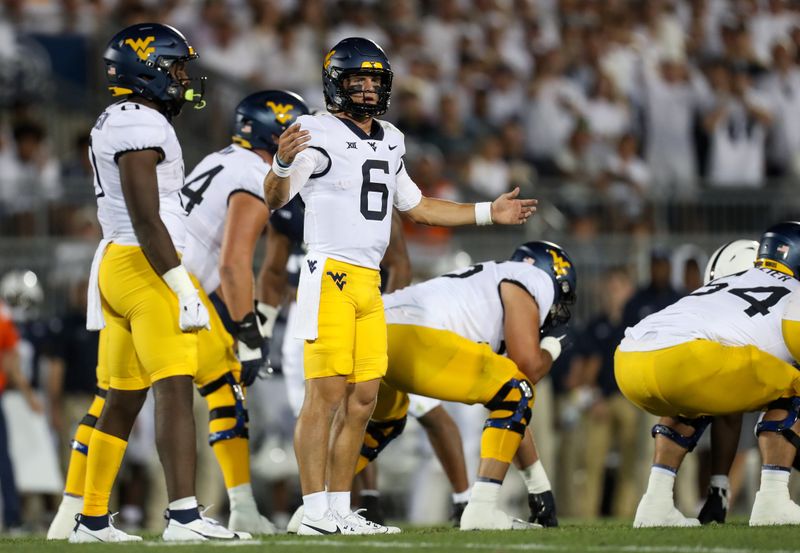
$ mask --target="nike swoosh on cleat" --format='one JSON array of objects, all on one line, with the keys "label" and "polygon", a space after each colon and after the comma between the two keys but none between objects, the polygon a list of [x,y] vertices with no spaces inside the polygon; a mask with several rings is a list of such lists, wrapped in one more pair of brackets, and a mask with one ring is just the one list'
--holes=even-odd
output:
[{"label": "nike swoosh on cleat", "polygon": [[183,528],[190,531],[208,540],[217,540],[228,541],[231,539],[240,539],[238,535],[234,533],[235,538],[226,538],[213,536],[204,534],[201,532],[192,529],[185,526]]},{"label": "nike swoosh on cleat", "polygon": [[306,523],[301,524],[324,535],[341,534],[341,531],[338,525],[336,531],[330,531],[320,528],[311,525]]}]

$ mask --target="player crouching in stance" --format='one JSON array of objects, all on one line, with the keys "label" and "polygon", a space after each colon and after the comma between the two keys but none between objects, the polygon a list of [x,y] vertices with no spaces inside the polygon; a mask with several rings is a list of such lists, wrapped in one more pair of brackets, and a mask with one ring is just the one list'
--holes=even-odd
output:
[{"label": "player crouching in stance", "polygon": [[800,222],[785,222],[769,228],[760,239],[754,267],[745,270],[753,256],[753,246],[742,240],[722,248],[711,259],[718,264],[713,281],[665,309],[649,316],[627,331],[615,355],[615,374],[622,393],[642,409],[662,417],[652,431],[657,442],[648,487],[638,507],[633,527],[672,526],[698,526],[699,520],[685,517],[674,507],[673,490],[675,475],[685,455],[693,449],[712,416],[766,409],[766,413],[756,428],[763,463],[760,487],[751,512],[750,526],[800,524],[800,507],[789,499],[788,484],[790,470],[797,453],[800,405],[800,373],[792,366],[793,354],[800,354],[800,335],[781,334],[800,319],[800,301],[795,299],[800,288]]},{"label": "player crouching in stance", "polygon": [[[535,241],[519,246],[508,262],[489,261],[406,288],[384,297],[388,334],[389,367],[380,388],[377,405],[368,428],[357,469],[363,469],[404,428],[408,406],[408,393],[468,404],[482,404],[491,411],[483,430],[478,477],[460,520],[461,530],[494,529],[525,529],[539,526],[512,517],[500,510],[497,503],[501,484],[526,432],[534,401],[534,384],[547,374],[560,353],[564,327],[570,317],[569,307],[576,301],[576,270],[564,249],[549,242]],[[555,525],[555,510],[546,475],[534,453],[521,468],[530,492],[538,491],[531,506],[546,525]],[[534,444],[526,438],[526,450]]]}]

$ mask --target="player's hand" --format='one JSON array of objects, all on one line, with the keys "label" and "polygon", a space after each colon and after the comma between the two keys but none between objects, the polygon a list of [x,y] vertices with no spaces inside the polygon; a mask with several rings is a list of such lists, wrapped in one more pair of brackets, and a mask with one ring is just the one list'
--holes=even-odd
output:
[{"label": "player's hand", "polygon": [[491,212],[492,222],[499,224],[513,225],[525,223],[529,217],[535,213],[538,201],[534,199],[516,199],[520,192],[519,186],[515,189],[498,197],[491,205]]},{"label": "player's hand", "polygon": [[178,297],[180,309],[179,323],[180,329],[184,332],[195,332],[204,328],[210,330],[210,316],[205,306],[201,300],[198,291],[193,289],[192,292]]},{"label": "player's hand", "polygon": [[295,123],[286,129],[279,137],[277,155],[280,160],[287,164],[292,164],[296,155],[304,150],[308,147],[308,143],[311,138],[310,131],[302,130],[299,123]]},{"label": "player's hand", "polygon": [[237,337],[238,343],[237,350],[238,358],[242,365],[241,383],[245,386],[250,386],[255,380],[266,364],[266,356],[262,353],[263,339],[258,318],[255,311],[249,313],[240,321],[235,323],[237,328]]}]

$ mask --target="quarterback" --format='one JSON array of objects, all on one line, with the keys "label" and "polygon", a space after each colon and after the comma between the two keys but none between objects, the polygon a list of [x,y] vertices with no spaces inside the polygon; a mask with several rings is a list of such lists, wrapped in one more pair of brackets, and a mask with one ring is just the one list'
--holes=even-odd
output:
[{"label": "quarterback", "polygon": [[[789,498],[788,487],[790,470],[797,453],[800,405],[800,374],[792,365],[792,346],[798,339],[790,333],[782,334],[800,315],[792,299],[800,288],[800,222],[784,222],[771,227],[761,236],[754,267],[727,275],[741,267],[720,265],[717,274],[722,275],[674,304],[645,318],[634,327],[628,328],[615,356],[615,374],[622,393],[631,401],[648,412],[662,417],[651,431],[657,442],[647,490],[638,507],[633,527],[700,525],[697,519],[684,517],[674,506],[673,489],[676,473],[686,453],[694,448],[712,416],[759,410],[767,411],[756,427],[762,459],[761,484],[750,515],[750,526],[800,524],[800,507]],[[752,255],[752,248],[729,252],[724,248],[716,255],[724,254],[727,260]]]},{"label": "quarterback", "polygon": [[87,328],[102,329],[98,365],[108,369],[109,388],[104,406],[89,440],[83,506],[70,538],[70,542],[135,541],[141,539],[113,528],[108,510],[109,495],[125,451],[130,430],[151,385],[156,403],[156,444],[165,474],[169,502],[164,540],[234,539],[239,536],[213,521],[202,517],[194,494],[196,457],[192,381],[198,369],[198,333],[209,329],[209,314],[196,284],[178,258],[185,245],[186,229],[180,191],[184,181],[182,151],[171,122],[186,102],[202,106],[202,92],[195,92],[186,65],[198,56],[183,36],[172,27],[156,24],[138,24],[123,29],[110,40],[104,55],[106,74],[113,95],[125,97],[102,112],[91,132],[89,154],[94,170],[94,184],[103,236],[94,259],[90,278]]},{"label": "quarterback", "polygon": [[[535,200],[517,200],[518,189],[490,203],[462,204],[424,197],[406,172],[402,157],[405,150],[404,137],[393,125],[375,118],[387,112],[393,76],[388,58],[378,44],[363,38],[346,38],[335,45],[325,57],[322,71],[323,89],[329,113],[301,117],[280,138],[275,162],[263,185],[269,206],[278,209],[298,193],[306,204],[304,237],[309,249],[301,268],[295,336],[304,340],[305,398],[295,431],[295,449],[298,460],[305,513],[298,532],[302,534],[329,534],[364,525],[364,519],[353,513],[343,518],[330,511],[327,491],[338,494],[346,512],[355,467],[367,422],[373,410],[381,377],[385,374],[387,361],[386,326],[380,292],[378,267],[389,240],[393,206],[418,223],[448,226],[497,223],[522,224],[534,211]],[[330,425],[340,404],[345,415],[341,429],[332,441],[328,466]]]}]

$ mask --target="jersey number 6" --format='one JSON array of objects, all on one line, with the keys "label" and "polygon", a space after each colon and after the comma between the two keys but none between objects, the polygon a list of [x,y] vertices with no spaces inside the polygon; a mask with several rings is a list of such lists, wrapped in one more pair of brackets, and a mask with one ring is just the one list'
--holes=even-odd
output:
[{"label": "jersey number 6", "polygon": [[[386,183],[371,181],[371,170],[377,170],[389,175],[389,163],[385,160],[374,160],[370,159],[365,161],[362,167],[362,175],[363,177],[360,198],[360,210],[365,219],[375,221],[381,221],[386,217],[388,209],[388,187]],[[381,194],[381,206],[379,210],[369,210],[369,193],[372,192]]]}]

